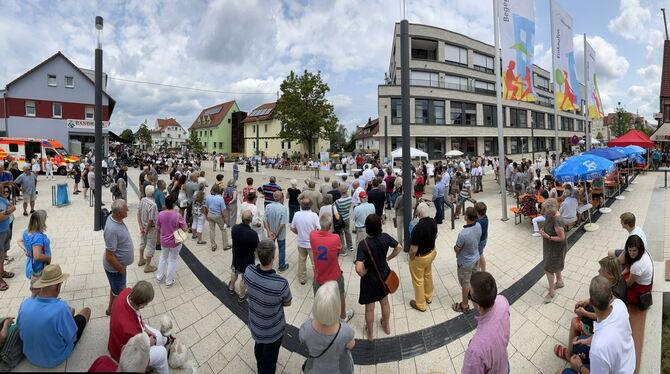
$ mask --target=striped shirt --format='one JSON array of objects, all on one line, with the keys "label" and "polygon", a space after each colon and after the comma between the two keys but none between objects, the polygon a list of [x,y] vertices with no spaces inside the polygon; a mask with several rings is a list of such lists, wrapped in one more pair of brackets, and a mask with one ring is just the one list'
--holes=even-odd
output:
[{"label": "striped shirt", "polygon": [[146,227],[149,220],[153,221],[154,226],[155,225],[157,216],[157,206],[153,199],[144,197],[140,201],[138,208],[138,213],[142,226]]},{"label": "striped shirt", "polygon": [[274,197],[273,195],[275,191],[282,191],[282,189],[279,185],[270,183],[266,184],[265,184],[259,188],[258,187],[258,191],[263,193],[264,194],[264,198],[266,203],[270,203],[274,202]]},{"label": "striped shirt", "polygon": [[352,199],[351,196],[343,196],[341,197],[335,201],[334,205],[336,206],[337,210],[341,217],[345,222],[349,220],[350,218],[350,212],[352,203]]},{"label": "striped shirt", "polygon": [[267,344],[275,342],[283,337],[285,326],[286,325],[283,307],[283,304],[291,301],[292,297],[288,282],[285,278],[279,275],[273,270],[264,271],[260,269],[260,265],[249,265],[244,274],[244,278],[247,288],[246,296],[247,295],[249,310],[249,326],[252,337],[256,343]]}]

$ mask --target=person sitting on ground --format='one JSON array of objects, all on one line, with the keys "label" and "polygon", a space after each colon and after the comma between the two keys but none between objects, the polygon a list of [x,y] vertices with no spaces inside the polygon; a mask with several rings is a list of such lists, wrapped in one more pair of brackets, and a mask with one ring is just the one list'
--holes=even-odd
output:
[{"label": "person sitting on ground", "polygon": [[104,355],[97,358],[87,372],[127,372],[142,373],[146,372],[149,365],[150,357],[150,338],[146,333],[140,332],[129,340],[123,347],[118,364],[110,356]]},{"label": "person sitting on ground", "polygon": [[[340,305],[344,305],[344,298],[343,289],[339,287],[339,282],[330,280],[326,282],[316,290],[312,309],[313,318],[308,318],[301,326],[299,330],[299,340],[307,346],[310,356],[306,361],[304,367],[304,373],[331,373],[354,374],[354,367],[351,352],[355,344],[355,333],[353,329],[340,319]],[[337,253],[335,252],[334,260],[337,261]]]},{"label": "person sitting on ground", "polygon": [[585,344],[590,345],[589,356],[589,364],[583,362],[580,355],[574,354],[570,356],[570,368],[559,370],[555,374],[563,374],[612,373],[634,373],[636,366],[636,354],[630,326],[628,310],[622,301],[613,297],[611,289],[611,282],[605,277],[599,275],[593,278],[590,283],[589,292],[590,300],[594,308],[597,319],[594,335],[583,339]]},{"label": "person sitting on ground", "polygon": [[44,268],[41,278],[33,284],[34,288],[39,289],[39,295],[34,298],[28,298],[23,301],[19,309],[17,324],[23,345],[23,353],[33,365],[45,368],[53,368],[59,365],[69,358],[76,344],[80,339],[90,317],[91,312],[90,308],[83,308],[80,313],[75,315],[75,310],[64,301],[59,299],[63,283],[70,275],[62,272],[59,264],[51,264]]},{"label": "person sitting on ground", "polygon": [[468,207],[465,211],[464,217],[466,224],[458,236],[454,249],[457,259],[457,272],[458,280],[461,286],[462,294],[462,301],[452,304],[451,308],[456,312],[464,313],[469,311],[469,304],[468,297],[470,289],[470,279],[472,274],[480,271],[479,258],[479,244],[482,233],[482,228],[476,221],[477,217],[476,210],[472,207]]},{"label": "person sitting on ground", "polygon": [[634,305],[638,305],[638,296],[652,290],[653,276],[653,262],[650,255],[646,249],[645,244],[641,237],[637,235],[632,235],[628,237],[625,246],[625,251],[621,250],[609,251],[609,255],[613,255],[617,257],[621,263],[624,269],[622,273],[628,287],[627,294],[627,303]]},{"label": "person sitting on ground", "polygon": [[154,298],[154,290],[152,284],[143,280],[137,282],[133,287],[124,289],[114,301],[112,307],[108,345],[108,350],[112,358],[119,362],[123,346],[127,344],[131,338],[140,333],[146,333],[150,339],[150,350],[149,367],[157,374],[169,374],[167,355],[170,346],[174,341],[173,336],[163,336],[161,332],[147,325],[141,316],[141,309],[145,308]]},{"label": "person sitting on ground", "polygon": [[330,281],[336,281],[339,289],[341,303],[340,316],[342,323],[346,323],[352,318],[354,313],[352,309],[346,309],[344,280],[343,273],[340,267],[338,259],[340,250],[342,246],[339,235],[332,233],[332,214],[326,213],[319,218],[321,229],[310,232],[309,236],[311,245],[312,255],[317,261],[314,262],[314,271],[313,290],[315,294],[320,287]]},{"label": "person sitting on ground", "polygon": [[[582,360],[588,357],[589,346],[583,344],[585,339],[581,336],[588,337],[593,334],[594,322],[598,319],[589,298],[580,301],[575,304],[575,311],[576,317],[571,320],[568,342],[568,346],[566,347],[559,344],[555,345],[554,352],[558,357],[568,361],[572,354],[583,354]],[[612,295],[626,303],[626,285],[625,281],[621,275],[621,265],[616,257],[610,256],[606,256],[599,261],[600,267],[598,271],[599,275],[608,279],[612,286]]]},{"label": "person sitting on ground", "polygon": [[480,316],[475,317],[477,321],[477,329],[469,343],[464,356],[462,374],[497,373],[510,373],[507,347],[510,337],[510,306],[508,300],[502,295],[498,295],[496,282],[491,274],[483,271],[472,274],[470,281],[472,287],[468,296]]}]

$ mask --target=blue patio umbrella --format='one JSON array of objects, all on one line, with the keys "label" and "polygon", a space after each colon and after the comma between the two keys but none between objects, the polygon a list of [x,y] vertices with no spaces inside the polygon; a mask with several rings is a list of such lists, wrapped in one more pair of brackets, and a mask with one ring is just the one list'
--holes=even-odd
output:
[{"label": "blue patio umbrella", "polygon": [[588,151],[583,154],[586,155],[591,155],[598,156],[617,163],[627,161],[628,157],[624,151],[618,149],[612,148],[597,148]]},{"label": "blue patio umbrella", "polygon": [[630,160],[634,159],[636,154],[640,153],[633,149],[625,147],[611,147],[610,149],[620,150],[621,151],[625,153],[627,158]]},{"label": "blue patio umbrella", "polygon": [[569,158],[557,166],[552,172],[555,179],[560,182],[577,182],[591,180],[591,179],[604,177],[610,173],[615,169],[615,165],[612,161],[596,155],[586,154]]},{"label": "blue patio umbrella", "polygon": [[635,145],[630,145],[622,148],[627,148],[635,150],[637,153],[642,154],[646,154],[647,152],[647,150],[639,146]]}]

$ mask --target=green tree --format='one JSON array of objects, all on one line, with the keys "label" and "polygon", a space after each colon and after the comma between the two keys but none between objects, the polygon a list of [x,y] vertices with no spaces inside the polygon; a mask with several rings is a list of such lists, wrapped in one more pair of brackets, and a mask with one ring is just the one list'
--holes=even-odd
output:
[{"label": "green tree", "polygon": [[135,135],[141,144],[143,144],[147,147],[151,147],[152,142],[151,135],[150,131],[146,125],[146,120],[145,122],[141,124],[138,130]]},{"label": "green tree", "polygon": [[120,136],[123,140],[124,142],[128,143],[132,143],[134,139],[134,135],[131,129],[126,129],[121,132]]},{"label": "green tree", "polygon": [[333,152],[338,152],[342,150],[347,141],[347,130],[342,124],[338,124],[336,130],[331,133],[329,137],[330,145],[330,150]]},{"label": "green tree", "polygon": [[600,141],[602,141],[604,138],[603,134],[599,131],[596,136],[596,139]]},{"label": "green tree", "polygon": [[202,143],[197,135],[196,131],[192,130],[190,133],[188,141],[188,147],[190,151],[195,153],[199,153],[203,152],[204,148]]},{"label": "green tree", "polygon": [[649,128],[641,118],[637,118],[635,123],[634,126],[635,130],[640,131],[644,133],[648,136],[650,136],[654,131],[653,129]]},{"label": "green tree", "polygon": [[346,152],[351,152],[355,150],[356,143],[354,138],[357,133],[356,129],[349,134],[349,140],[345,143],[344,148]]},{"label": "green tree", "polygon": [[334,112],[334,106],[327,101],[325,96],[330,90],[327,84],[322,81],[320,72],[314,74],[305,70],[302,76],[298,75],[291,71],[280,86],[281,97],[277,102],[275,109],[275,117],[285,125],[278,135],[285,141],[298,141],[307,145],[309,154],[314,154],[314,145],[317,140],[323,138],[330,138],[331,134],[337,130],[338,119]]},{"label": "green tree", "polygon": [[610,125],[611,129],[611,133],[614,138],[620,137],[626,133],[631,130],[631,114],[625,111],[623,107],[619,106],[616,110],[616,113],[612,120]]}]

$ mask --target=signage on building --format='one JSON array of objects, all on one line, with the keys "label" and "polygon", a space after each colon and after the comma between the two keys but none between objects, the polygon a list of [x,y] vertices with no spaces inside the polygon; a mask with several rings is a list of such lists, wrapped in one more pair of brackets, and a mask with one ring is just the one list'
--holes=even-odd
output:
[{"label": "signage on building", "polygon": [[[95,121],[91,120],[68,119],[66,121],[68,129],[69,128],[77,128],[94,129],[95,127]],[[102,121],[102,127],[105,128],[109,127],[110,124],[109,121]]]},{"label": "signage on building", "polygon": [[576,135],[575,134],[572,138],[571,136],[570,143],[574,145],[578,145],[580,140],[580,138]]}]

